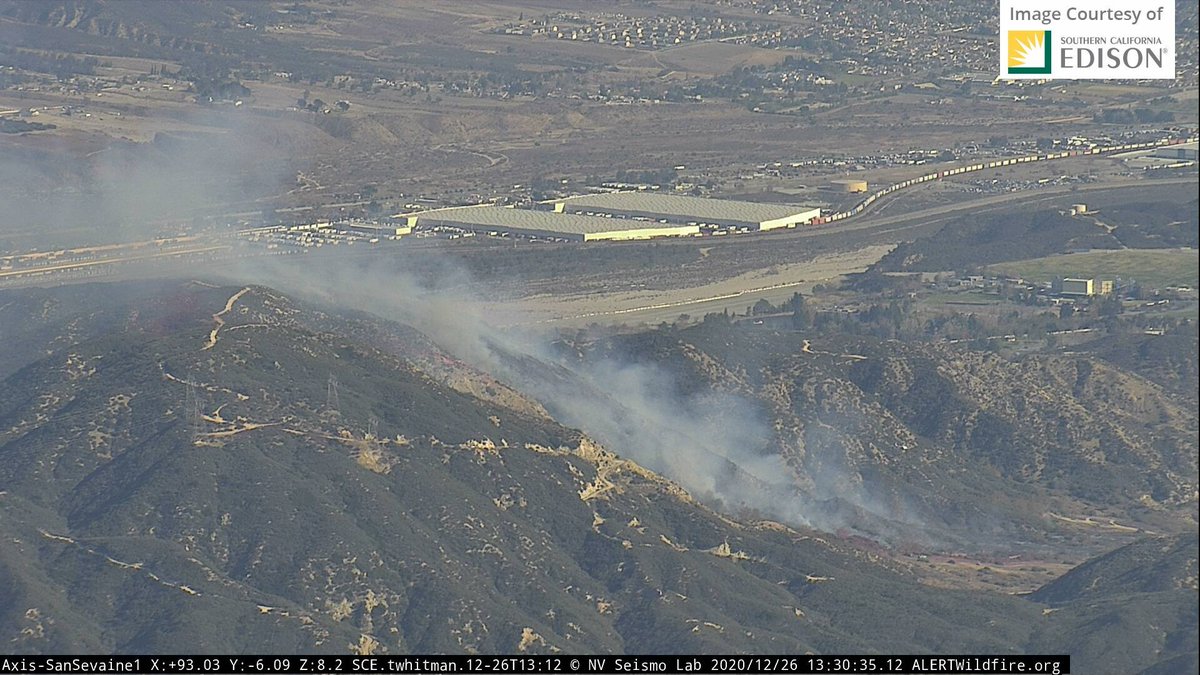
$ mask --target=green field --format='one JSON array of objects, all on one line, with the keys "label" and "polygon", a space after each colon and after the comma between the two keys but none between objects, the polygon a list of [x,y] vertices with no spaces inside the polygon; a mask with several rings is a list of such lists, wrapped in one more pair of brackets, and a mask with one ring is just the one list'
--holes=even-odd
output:
[{"label": "green field", "polygon": [[1196,288],[1199,281],[1197,267],[1199,261],[1197,249],[1125,249],[1108,251],[1093,251],[996,264],[987,268],[991,273],[1018,276],[1031,281],[1050,282],[1057,276],[1069,277],[1137,280],[1143,287],[1156,288],[1181,285]]}]

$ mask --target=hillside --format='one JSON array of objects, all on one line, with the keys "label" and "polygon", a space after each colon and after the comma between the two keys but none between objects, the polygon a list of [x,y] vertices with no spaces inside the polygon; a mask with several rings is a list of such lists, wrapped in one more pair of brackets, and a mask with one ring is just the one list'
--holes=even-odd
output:
[{"label": "hillside", "polygon": [[[1191,399],[1109,361],[1084,353],[1071,356],[1044,354],[1002,355],[943,344],[885,341],[859,336],[753,330],[715,320],[685,329],[668,328],[571,345],[582,362],[603,362],[621,354],[669,371],[680,398],[716,417],[715,427],[733,423],[722,411],[750,409],[760,420],[755,456],[780,457],[784,463],[775,474],[776,482],[795,486],[799,496],[771,503],[775,513],[793,503],[827,529],[849,527],[897,544],[970,541],[975,547],[1017,540],[1036,541],[1088,538],[1088,521],[1114,522],[1092,532],[1134,530],[1139,523],[1152,529],[1194,527],[1197,424]],[[715,389],[739,400],[742,409],[702,405]],[[632,454],[634,458],[694,486],[654,458]]]},{"label": "hillside", "polygon": [[[525,394],[458,360],[412,329],[363,315],[340,315],[296,302],[270,289],[175,282],[160,285],[116,284],[4,293],[0,298],[0,328],[6,341],[52,336],[46,349],[7,352],[0,401],[0,535],[14,544],[0,549],[0,637],[15,652],[569,652],[989,652],[1063,651],[1068,644],[1103,653],[1086,626],[1052,640],[1044,630],[1072,606],[1087,610],[1090,598],[1032,597],[931,586],[928,571],[858,540],[765,520],[745,510],[738,521],[717,513],[672,482],[555,420],[557,402]],[[711,377],[725,393],[756,387],[774,388],[783,422],[808,425],[808,448],[817,446],[819,421],[838,411],[871,410],[882,418],[833,436],[867,482],[884,477],[894,489],[947,460],[940,446],[912,450],[923,462],[873,469],[861,461],[864,448],[893,453],[891,434],[914,439],[897,418],[862,392],[849,397],[853,380],[829,381],[841,358],[820,359],[822,371],[797,370],[811,352],[802,349],[788,369],[775,371],[705,357],[713,342],[685,348],[674,340],[662,342],[664,365],[690,363],[695,378],[679,380],[695,396]],[[913,530],[913,513],[888,520],[851,490],[839,499],[828,484],[822,502],[831,517],[855,513],[863,532],[889,521],[892,535]],[[556,373],[569,384],[580,370],[510,353],[529,373]],[[1139,668],[1186,655],[1186,642],[1134,653]],[[743,456],[728,454],[730,484],[766,477],[748,473]],[[950,522],[996,517],[981,507],[927,527],[932,539]],[[1135,597],[1180,593],[1149,584],[1128,589]],[[915,503],[932,507],[932,491],[912,487]],[[998,482],[1016,503],[1022,484]],[[713,504],[730,494],[715,476]],[[605,394],[605,382],[592,372],[592,393]],[[952,488],[944,504],[963,504]]]},{"label": "hillside", "polygon": [[1081,249],[1148,249],[1186,247],[1195,248],[1197,239],[1197,203],[1194,199],[1189,205],[1170,202],[1103,205],[1093,216],[1083,217],[1068,216],[1054,211],[1024,211],[951,222],[932,234],[900,245],[875,266],[881,272],[899,272],[965,270],[999,263],[1039,258]]},{"label": "hillside", "polygon": [[1035,592],[1032,599],[1049,604],[1047,632],[1037,640],[1042,645],[1066,644],[1077,657],[1071,664],[1082,672],[1122,672],[1175,673],[1194,672],[1200,660],[1197,609],[1197,570],[1198,542],[1194,534],[1141,540],[1088,562]]},{"label": "hillside", "polygon": [[[958,593],[929,595],[915,579],[829,543],[779,526],[740,526],[697,504],[679,488],[552,421],[458,393],[401,359],[338,335],[307,329],[328,319],[270,291],[182,284],[161,294],[173,302],[113,308],[125,326],[114,335],[97,307],[67,319],[80,330],[8,375],[0,392],[0,528],[17,545],[3,549],[0,631],[17,651],[276,651],[656,651],[784,651],[848,649],[1018,649],[1029,633],[1016,618],[1003,629],[962,630],[998,615],[1032,618],[1037,610],[1009,597]],[[908,616],[919,597],[921,631],[884,632],[889,617]],[[54,311],[25,323],[57,324]]]}]

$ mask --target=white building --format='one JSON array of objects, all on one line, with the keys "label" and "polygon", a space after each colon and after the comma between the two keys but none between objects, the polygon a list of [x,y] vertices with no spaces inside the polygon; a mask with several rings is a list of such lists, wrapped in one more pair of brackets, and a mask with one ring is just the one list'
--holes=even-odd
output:
[{"label": "white building", "polygon": [[576,241],[618,240],[646,239],[655,237],[695,235],[701,233],[698,225],[674,224],[580,215],[485,205],[434,210],[400,217],[405,219],[407,226],[446,226],[479,233],[504,233],[522,236],[565,239]]},{"label": "white building", "polygon": [[820,208],[781,204],[771,204],[662,194],[649,192],[617,192],[567,198],[554,203],[554,211],[562,213],[591,213],[665,221],[669,223],[695,223],[725,227],[743,227],[762,231],[805,224],[820,216]]}]

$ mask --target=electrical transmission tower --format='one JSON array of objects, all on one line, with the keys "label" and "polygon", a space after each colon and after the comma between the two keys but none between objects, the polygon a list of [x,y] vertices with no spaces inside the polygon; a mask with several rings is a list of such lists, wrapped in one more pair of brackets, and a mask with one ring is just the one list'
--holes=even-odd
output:
[{"label": "electrical transmission tower", "polygon": [[327,394],[326,409],[340,413],[339,386],[336,376],[331,373],[328,380],[327,387]]},{"label": "electrical transmission tower", "polygon": [[191,444],[195,444],[199,438],[202,426],[200,393],[192,373],[190,371],[187,378],[187,389],[185,403],[185,411]]}]

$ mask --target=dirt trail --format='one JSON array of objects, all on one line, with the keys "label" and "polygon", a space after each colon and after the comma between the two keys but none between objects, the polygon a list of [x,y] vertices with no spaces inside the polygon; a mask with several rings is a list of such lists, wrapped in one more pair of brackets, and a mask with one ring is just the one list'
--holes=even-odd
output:
[{"label": "dirt trail", "polygon": [[211,316],[216,324],[210,332],[208,340],[202,349],[204,351],[212,349],[218,341],[218,334],[220,330],[225,324],[224,315],[231,311],[236,303],[240,298],[251,290],[249,287],[245,287],[230,297],[227,301],[223,310]]},{"label": "dirt trail", "polygon": [[1111,529],[1126,532],[1143,532],[1140,528],[1119,524],[1113,519],[1107,519],[1107,523],[1090,516],[1081,519],[1057,514],[1053,512],[1047,512],[1046,515],[1057,520],[1081,526],[1096,527],[1106,529]]},{"label": "dirt trail", "polygon": [[839,353],[817,350],[812,350],[810,340],[804,339],[800,351],[803,353],[813,355],[823,354],[842,358],[846,358],[854,360],[868,360],[869,357],[863,355],[847,353]]}]

